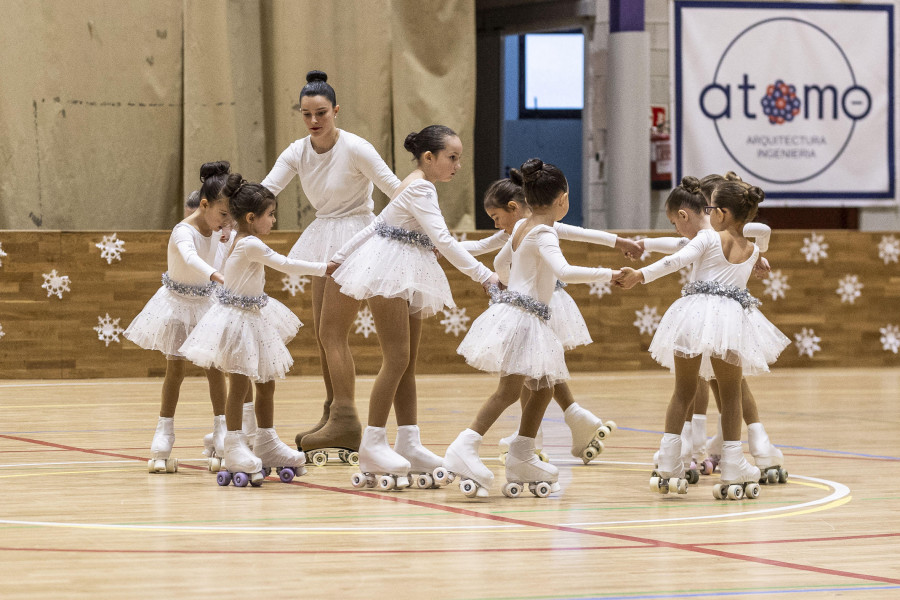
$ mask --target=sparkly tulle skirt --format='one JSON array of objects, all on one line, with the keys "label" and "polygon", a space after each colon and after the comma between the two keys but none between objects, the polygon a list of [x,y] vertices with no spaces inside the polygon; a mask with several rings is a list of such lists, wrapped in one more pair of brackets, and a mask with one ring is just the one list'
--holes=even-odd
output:
[{"label": "sparkly tulle skirt", "polygon": [[586,322],[572,297],[563,289],[555,289],[550,302],[551,317],[549,323],[566,351],[579,346],[591,344],[592,340]]},{"label": "sparkly tulle skirt", "polygon": [[426,318],[435,314],[445,307],[451,308],[455,307],[447,278],[433,251],[422,246],[399,241],[375,234],[351,254],[332,276],[341,289],[342,293],[360,301],[375,296],[390,298],[402,298],[408,302],[410,314],[419,318]]},{"label": "sparkly tulle skirt", "polygon": [[329,262],[336,252],[357,233],[369,225],[374,218],[373,213],[365,212],[337,218],[317,218],[306,227],[288,254],[288,258],[319,262]]},{"label": "sparkly tulle skirt", "polygon": [[128,339],[144,349],[160,351],[171,359],[179,359],[184,357],[178,352],[180,347],[198,323],[216,301],[209,296],[187,296],[176,293],[163,286],[154,295],[126,329],[123,335]]},{"label": "sparkly tulle skirt", "polygon": [[652,357],[663,366],[674,372],[674,356],[689,358],[702,355],[700,374],[706,380],[714,378],[710,358],[717,358],[742,368],[744,376],[767,372],[790,340],[756,308],[745,309],[736,301],[726,297],[708,294],[692,294],[678,299],[663,315],[649,348]]},{"label": "sparkly tulle skirt", "polygon": [[225,372],[242,374],[257,382],[264,382],[284,377],[293,364],[293,359],[285,344],[295,336],[302,324],[293,312],[277,300],[268,297],[267,305],[259,309],[248,309],[216,302],[196,326],[180,349],[181,354],[202,368],[213,367]]},{"label": "sparkly tulle skirt", "polygon": [[563,345],[548,322],[531,313],[510,304],[498,303],[492,305],[473,322],[467,334],[456,351],[465,358],[468,364],[480,370],[501,375],[523,375],[532,380],[528,385],[533,388],[549,387],[568,379],[569,374],[565,361]]}]

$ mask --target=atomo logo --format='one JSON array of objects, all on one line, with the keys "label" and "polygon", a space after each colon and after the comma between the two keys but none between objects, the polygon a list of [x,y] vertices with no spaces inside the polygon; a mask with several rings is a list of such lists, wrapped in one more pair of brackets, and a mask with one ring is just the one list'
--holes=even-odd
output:
[{"label": "atomo logo", "polygon": [[805,182],[821,174],[839,159],[853,135],[857,121],[866,118],[872,107],[871,94],[856,78],[851,61],[838,43],[822,27],[798,18],[781,17],[761,21],[746,28],[731,41],[718,62],[712,82],[701,90],[698,100],[702,114],[713,122],[720,141],[733,160],[749,175],[766,182],[784,184]]}]

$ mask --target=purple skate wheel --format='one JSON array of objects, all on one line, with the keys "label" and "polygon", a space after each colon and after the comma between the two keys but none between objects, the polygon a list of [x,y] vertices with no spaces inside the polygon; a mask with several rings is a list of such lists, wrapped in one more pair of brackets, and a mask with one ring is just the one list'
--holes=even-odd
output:
[{"label": "purple skate wheel", "polygon": [[249,478],[247,474],[242,472],[234,473],[233,480],[235,487],[246,487],[249,482]]},{"label": "purple skate wheel", "polygon": [[232,480],[232,476],[230,472],[224,471],[219,471],[216,478],[218,486],[227,486]]},{"label": "purple skate wheel", "polygon": [[294,470],[287,467],[285,467],[280,470],[279,474],[280,480],[284,483],[289,483],[294,479],[295,475]]}]

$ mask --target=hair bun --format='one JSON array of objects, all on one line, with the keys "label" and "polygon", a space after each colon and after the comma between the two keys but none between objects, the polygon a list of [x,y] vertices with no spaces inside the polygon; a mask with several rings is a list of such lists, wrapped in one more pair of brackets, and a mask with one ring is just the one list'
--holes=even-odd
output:
[{"label": "hair bun", "polygon": [[240,188],[245,182],[245,181],[241,175],[237,173],[234,173],[229,175],[221,193],[226,197],[230,198],[234,196]]},{"label": "hair bun", "polygon": [[217,175],[227,175],[230,171],[230,163],[227,161],[216,161],[203,164],[200,169],[200,181],[204,183],[207,178]]},{"label": "hair bun", "polygon": [[306,75],[306,80],[309,84],[314,81],[318,81],[327,82],[328,77],[326,73],[322,71],[318,70],[310,70]]},{"label": "hair bun", "polygon": [[691,176],[684,176],[681,181],[681,187],[690,193],[697,193],[701,191],[701,184],[699,180],[695,177]]},{"label": "hair bun", "polygon": [[750,186],[747,191],[750,202],[757,205],[763,201],[765,197],[764,191],[760,188],[756,186]]},{"label": "hair bun", "polygon": [[518,169],[512,167],[509,171],[509,178],[511,182],[515,185],[520,187],[524,185],[524,180],[522,172]]},{"label": "hair bun", "polygon": [[734,172],[732,171],[728,171],[724,176],[725,181],[730,181],[741,182],[743,181],[741,177]]},{"label": "hair bun", "polygon": [[539,177],[544,165],[543,161],[538,158],[531,158],[524,162],[520,168],[523,180],[523,183],[533,181]]},{"label": "hair bun", "polygon": [[417,140],[418,132],[410,132],[406,137],[404,141],[404,148],[415,155],[417,147]]}]

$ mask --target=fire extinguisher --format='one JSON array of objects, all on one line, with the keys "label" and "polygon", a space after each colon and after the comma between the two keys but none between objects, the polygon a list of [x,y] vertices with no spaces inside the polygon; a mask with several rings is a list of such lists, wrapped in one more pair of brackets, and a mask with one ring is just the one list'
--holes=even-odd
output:
[{"label": "fire extinguisher", "polygon": [[651,189],[657,190],[672,189],[672,173],[673,167],[671,143],[669,134],[665,123],[661,123],[659,127],[652,127],[651,132],[650,141],[651,145],[650,152]]}]

